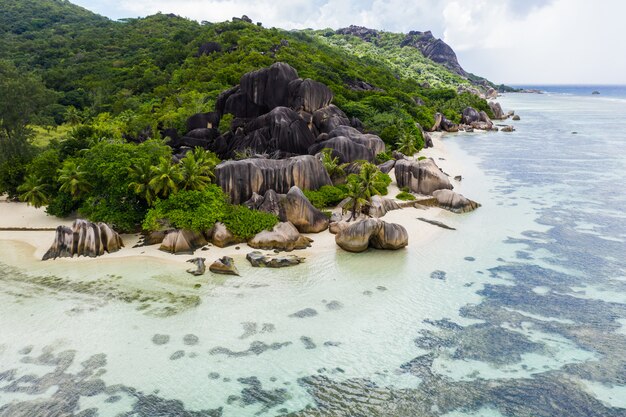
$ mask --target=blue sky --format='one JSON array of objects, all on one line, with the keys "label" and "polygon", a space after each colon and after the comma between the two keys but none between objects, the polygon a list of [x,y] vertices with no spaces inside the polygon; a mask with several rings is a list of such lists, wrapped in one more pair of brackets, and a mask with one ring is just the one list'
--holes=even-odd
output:
[{"label": "blue sky", "polygon": [[267,27],[296,28],[337,28],[355,24],[390,31],[431,30],[454,48],[463,68],[498,83],[521,84],[559,83],[564,84],[626,84],[626,57],[622,45],[626,38],[626,26],[622,21],[626,15],[626,1],[619,0],[361,0],[83,0],[70,0],[88,9],[114,19],[144,16],[158,12],[173,13],[200,21],[222,21],[245,14]]}]

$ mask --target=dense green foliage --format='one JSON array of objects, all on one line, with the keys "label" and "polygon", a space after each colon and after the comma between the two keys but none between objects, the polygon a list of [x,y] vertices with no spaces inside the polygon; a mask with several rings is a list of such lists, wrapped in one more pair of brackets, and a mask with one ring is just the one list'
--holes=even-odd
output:
[{"label": "dense green foliage", "polygon": [[179,191],[173,194],[169,198],[162,200],[157,200],[153,208],[149,210],[143,222],[143,228],[147,230],[157,230],[167,227],[172,227],[203,232],[211,229],[218,221],[223,222],[229,231],[239,239],[249,239],[261,231],[270,229],[279,221],[275,215],[251,210],[243,206],[233,206],[228,203],[225,194],[217,185],[209,184],[200,191]]},{"label": "dense green foliage", "polygon": [[201,191],[181,191],[174,194],[168,198],[163,200],[157,200],[154,207],[149,210],[143,223],[143,228],[147,230],[158,230],[166,226],[197,231],[206,231],[211,229],[217,221],[222,220],[228,208],[228,204],[224,194],[218,186],[210,184]]},{"label": "dense green foliage", "polygon": [[229,208],[221,220],[230,232],[237,238],[246,240],[251,238],[263,230],[271,230],[279,221],[278,217],[272,214],[259,211],[252,210],[244,206],[238,205]]},{"label": "dense green foliage", "polygon": [[391,182],[390,176],[382,172],[374,165],[370,163],[365,163],[361,167],[360,174],[352,174],[348,176],[346,186],[346,196],[348,200],[345,207],[349,208],[351,212],[350,220],[356,217],[358,212],[364,207],[368,206],[371,198],[375,195],[386,195],[388,191],[387,188]]},{"label": "dense green foliage", "polygon": [[[334,102],[350,116],[360,118],[368,132],[376,133],[386,142],[388,151],[378,156],[379,161],[388,160],[392,149],[419,150],[424,142],[418,125],[431,127],[437,111],[456,122],[467,105],[491,113],[486,102],[469,93],[457,94],[457,86],[470,83],[422,56],[416,48],[400,47],[402,34],[384,33],[373,43],[327,31],[286,31],[238,21],[217,23],[197,22],[172,15],[159,14],[139,19],[109,20],[63,0],[0,0],[0,174],[0,192],[38,206],[47,206],[47,212],[62,217],[76,211],[92,220],[108,222],[121,230],[135,230],[140,223],[153,229],[161,222],[198,229],[214,222],[212,213],[203,213],[195,220],[187,213],[203,210],[194,203],[214,206],[219,199],[212,183],[217,157],[198,148],[178,162],[172,162],[171,150],[159,138],[160,129],[172,127],[184,134],[186,118],[195,113],[213,110],[218,94],[238,83],[243,74],[282,61],[294,66],[302,78],[311,78],[329,86],[334,95]],[[365,164],[360,174],[348,176],[347,185],[306,192],[317,207],[332,206],[348,196],[365,203],[373,194],[386,194],[390,178]],[[276,220],[239,207],[229,207],[214,217],[227,223],[240,238],[271,226]],[[335,182],[345,181],[345,168],[326,151],[323,162]],[[218,126],[222,132],[230,128],[231,115],[226,115]],[[151,139],[138,145],[127,141],[141,134]],[[360,81],[373,87],[367,91],[353,86]],[[201,52],[211,42],[215,50]]]},{"label": "dense green foliage", "polygon": [[405,191],[401,191],[401,192],[397,194],[395,198],[404,201],[412,201],[416,199],[416,198],[414,195],[410,193]]},{"label": "dense green foliage", "polygon": [[316,190],[304,190],[303,192],[309,201],[318,209],[322,209],[335,206],[343,200],[346,196],[346,186],[344,185],[332,186],[326,185]]}]

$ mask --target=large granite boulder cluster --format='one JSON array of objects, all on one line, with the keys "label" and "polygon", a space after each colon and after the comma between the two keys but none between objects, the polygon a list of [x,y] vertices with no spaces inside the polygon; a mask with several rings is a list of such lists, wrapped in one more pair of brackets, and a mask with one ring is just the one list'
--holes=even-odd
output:
[{"label": "large granite boulder cluster", "polygon": [[254,195],[251,199],[245,202],[246,206],[252,209],[263,211],[277,215],[282,222],[289,222],[301,233],[318,233],[327,229],[329,225],[329,218],[318,209],[313,206],[303,193],[300,188],[294,186],[285,194],[278,194],[272,190],[267,191],[263,197],[258,194]]},{"label": "large granite boulder cluster", "polygon": [[459,131],[459,125],[447,119],[444,115],[440,113],[436,113],[434,117],[435,121],[430,131],[443,131],[452,133]]},{"label": "large granite boulder cluster", "polygon": [[489,117],[486,112],[477,110],[471,107],[467,107],[462,111],[461,127],[465,130],[475,129],[482,130],[494,130],[494,125],[492,121]]},{"label": "large granite boulder cluster", "polygon": [[94,223],[84,220],[79,219],[74,221],[71,227],[63,226],[57,227],[54,241],[51,247],[43,256],[43,260],[77,256],[95,257],[103,255],[105,253],[112,253],[121,249],[124,245],[122,240],[118,233],[113,230],[109,225],[102,223]]},{"label": "large granite boulder cluster", "polygon": [[390,223],[377,219],[365,219],[349,225],[338,232],[335,237],[336,244],[343,249],[350,252],[362,252],[366,250],[370,247],[378,249],[396,250],[408,246],[408,232],[403,226],[396,224]]},{"label": "large granite boulder cluster", "polygon": [[269,190],[273,190],[277,193],[286,193],[294,186],[303,189],[317,189],[324,185],[332,185],[330,177],[319,159],[309,155],[304,155],[281,160],[258,158],[226,161],[218,165],[215,170],[216,182],[230,198],[231,203],[240,204],[250,199],[254,193],[264,194]]}]

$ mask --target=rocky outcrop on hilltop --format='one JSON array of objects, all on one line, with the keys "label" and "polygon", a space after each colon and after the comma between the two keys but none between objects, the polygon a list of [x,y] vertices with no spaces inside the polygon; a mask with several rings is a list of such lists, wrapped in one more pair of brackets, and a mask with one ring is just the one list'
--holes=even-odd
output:
[{"label": "rocky outcrop on hilltop", "polygon": [[342,35],[349,35],[358,37],[367,42],[371,42],[380,37],[380,35],[378,31],[374,29],[370,29],[362,26],[350,25],[349,27],[338,29],[335,33]]},{"label": "rocky outcrop on hilltop", "polygon": [[411,46],[416,48],[427,58],[444,66],[455,73],[463,77],[468,77],[467,73],[460,65],[453,49],[442,40],[434,37],[431,31],[422,32],[418,31],[410,31],[405,37],[400,46]]},{"label": "rocky outcrop on hilltop", "polygon": [[363,252],[369,247],[380,249],[395,250],[400,249],[408,245],[408,233],[404,227],[398,224],[388,223],[378,219],[365,219],[352,224],[339,231],[335,236],[335,240],[338,246],[347,251],[352,252]]},{"label": "rocky outcrop on hilltop", "polygon": [[452,189],[453,187],[448,178],[435,163],[433,159],[425,159],[420,161],[398,160],[395,165],[395,174],[397,183],[399,188],[408,187],[411,192],[427,195],[432,195],[433,191],[444,189]]},{"label": "rocky outcrop on hilltop", "polygon": [[280,160],[264,159],[260,158],[235,161],[226,161],[218,165],[215,170],[216,182],[230,198],[232,204],[240,204],[250,199],[254,193],[263,194],[269,190],[273,190],[277,193],[286,193],[294,186],[303,189],[317,189],[324,185],[332,185],[330,177],[319,159],[309,155],[304,155]]},{"label": "rocky outcrop on hilltop", "polygon": [[61,226],[57,227],[54,241],[50,248],[44,255],[42,259],[46,260],[67,257],[79,256],[94,257],[100,256],[106,253],[112,253],[121,249],[124,245],[122,240],[118,233],[105,223],[94,223],[84,220],[77,219],[73,222],[72,227]]}]

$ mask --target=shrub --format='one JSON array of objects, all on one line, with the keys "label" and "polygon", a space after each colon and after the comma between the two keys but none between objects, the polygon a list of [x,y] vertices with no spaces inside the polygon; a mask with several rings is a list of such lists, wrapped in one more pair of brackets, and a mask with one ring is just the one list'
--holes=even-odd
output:
[{"label": "shrub", "polygon": [[236,205],[238,206],[230,206],[221,220],[232,234],[239,239],[250,239],[258,233],[264,230],[271,230],[279,221],[278,217],[272,214],[259,211],[252,210],[244,206]]},{"label": "shrub", "polygon": [[390,152],[384,151],[386,152],[381,152],[376,155],[376,162],[377,164],[381,164],[388,161],[393,159],[391,152]]},{"label": "shrub", "polygon": [[416,197],[408,192],[404,191],[403,191],[396,195],[396,199],[398,199],[404,201],[411,201],[416,199]]},{"label": "shrub", "polygon": [[157,200],[154,207],[148,211],[143,222],[143,229],[148,230],[157,230],[167,225],[182,229],[187,229],[197,231],[204,231],[212,228],[216,222],[222,220],[229,208],[224,193],[217,185],[209,184],[203,191],[179,191],[172,194],[165,200]]},{"label": "shrub", "polygon": [[420,161],[427,159],[427,157],[423,156],[419,156],[417,160]]},{"label": "shrub", "polygon": [[314,206],[319,209],[323,209],[328,207],[335,206],[345,198],[346,196],[345,186],[335,186],[325,185],[316,190],[304,190],[303,192],[305,195]]}]

